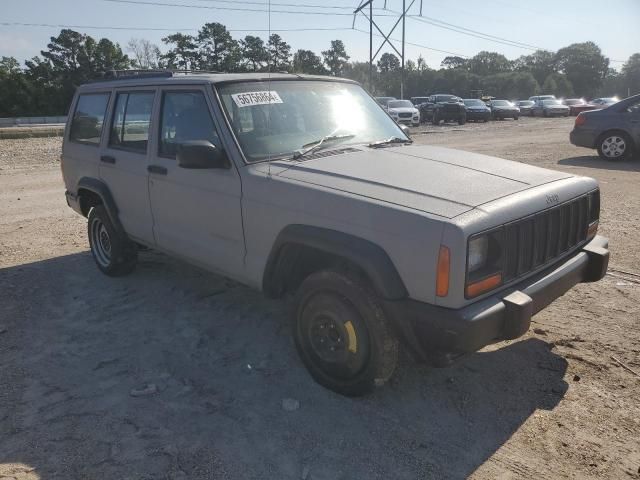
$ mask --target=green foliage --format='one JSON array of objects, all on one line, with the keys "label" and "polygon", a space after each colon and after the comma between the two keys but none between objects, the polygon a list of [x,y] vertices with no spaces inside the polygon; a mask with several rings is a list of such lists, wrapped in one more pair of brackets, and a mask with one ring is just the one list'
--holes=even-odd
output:
[{"label": "green foliage", "polygon": [[293,71],[297,73],[313,74],[318,75],[325,75],[327,72],[320,57],[310,50],[298,49],[293,56]]},{"label": "green foliage", "polygon": [[377,62],[377,66],[380,71],[384,73],[394,71],[400,69],[401,63],[398,57],[392,53],[384,53]]},{"label": "green foliage", "polygon": [[[292,57],[290,45],[278,34],[271,34],[266,44],[261,37],[248,35],[242,40],[235,40],[224,25],[214,22],[204,24],[196,36],[175,33],[161,39],[168,49],[164,52],[147,40],[133,39],[126,45],[132,59],[123,53],[120,46],[105,38],[97,40],[85,34],[65,29],[47,45],[40,55],[27,60],[23,68],[15,58],[2,57],[0,64],[0,116],[39,115],[58,115],[66,112],[76,87],[100,76],[107,70],[167,68],[211,70],[225,72],[250,71],[293,71],[297,73],[342,76],[361,82],[372,94],[400,96],[400,60],[393,53],[383,53],[374,67],[370,86],[368,62],[351,62],[341,39],[331,41],[329,49],[321,52],[322,58],[310,50],[298,49]],[[640,93],[640,53],[633,54],[618,72],[608,67],[609,61],[593,42],[569,45],[556,53],[540,50],[511,61],[499,53],[483,51],[468,59],[455,56],[445,57],[438,70],[430,69],[421,55],[414,61],[406,59],[404,97],[421,96],[433,93],[451,93],[464,97],[476,95],[480,89],[486,94],[510,99],[525,98],[537,93],[585,97],[617,95],[622,98],[629,94]]]},{"label": "green foliage", "polygon": [[334,76],[340,76],[342,73],[350,57],[347,54],[343,42],[340,40],[332,40],[330,49],[322,52],[324,62],[328,69],[330,74]]},{"label": "green foliage", "polygon": [[600,48],[594,42],[587,42],[573,44],[559,50],[556,54],[556,64],[558,72],[564,73],[578,95],[589,96],[594,96],[597,92],[602,84],[609,70],[609,59],[602,55]]}]

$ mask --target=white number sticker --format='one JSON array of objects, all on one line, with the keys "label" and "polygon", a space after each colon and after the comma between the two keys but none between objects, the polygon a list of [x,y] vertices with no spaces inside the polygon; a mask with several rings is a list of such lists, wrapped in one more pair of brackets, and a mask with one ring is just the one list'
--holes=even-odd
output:
[{"label": "white number sticker", "polygon": [[281,104],[283,102],[276,91],[254,91],[256,92],[239,93],[231,95],[235,103],[239,107],[243,107],[276,103]]}]

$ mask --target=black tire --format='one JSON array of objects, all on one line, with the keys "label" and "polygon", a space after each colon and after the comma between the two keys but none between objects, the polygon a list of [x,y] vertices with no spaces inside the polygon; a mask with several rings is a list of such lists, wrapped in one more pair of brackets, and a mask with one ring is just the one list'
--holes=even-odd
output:
[{"label": "black tire", "polygon": [[366,283],[353,274],[341,271],[325,270],[311,274],[303,281],[296,295],[293,328],[295,344],[301,359],[316,382],[333,391],[346,396],[359,396],[371,392],[375,387],[383,385],[392,375],[397,365],[399,343],[376,296]]},{"label": "black tire", "polygon": [[458,118],[458,124],[460,125],[464,125],[466,122],[467,121],[466,116],[462,116]]},{"label": "black tire", "polygon": [[609,161],[616,161],[630,159],[634,153],[634,146],[632,140],[625,132],[617,131],[610,131],[602,134],[598,139],[597,144],[597,148],[600,158]]},{"label": "black tire", "polygon": [[543,110],[543,115],[544,117],[548,117],[548,114],[546,110]]},{"label": "black tire", "polygon": [[433,116],[432,117],[432,124],[435,125],[439,125],[440,123],[440,119],[436,113],[434,112]]},{"label": "black tire", "polygon": [[122,276],[132,272],[134,270],[137,260],[137,245],[115,229],[104,206],[98,205],[91,209],[88,216],[88,235],[91,252],[95,262],[99,269],[105,274],[109,276]]},{"label": "black tire", "polygon": [[517,121],[519,118],[519,116],[514,116],[513,119]]}]

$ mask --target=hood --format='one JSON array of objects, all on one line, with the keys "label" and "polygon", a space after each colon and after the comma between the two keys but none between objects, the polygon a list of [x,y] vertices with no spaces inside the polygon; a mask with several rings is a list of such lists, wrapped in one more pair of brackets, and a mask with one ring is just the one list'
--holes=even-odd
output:
[{"label": "hood", "polygon": [[350,193],[448,218],[452,218],[490,201],[543,184],[569,177],[572,175],[488,156],[434,146],[406,146],[375,149],[363,148],[353,152],[327,156],[301,161],[275,175],[280,177]]},{"label": "hood", "polygon": [[418,110],[414,107],[389,107],[388,110],[389,112],[406,113],[417,113]]}]

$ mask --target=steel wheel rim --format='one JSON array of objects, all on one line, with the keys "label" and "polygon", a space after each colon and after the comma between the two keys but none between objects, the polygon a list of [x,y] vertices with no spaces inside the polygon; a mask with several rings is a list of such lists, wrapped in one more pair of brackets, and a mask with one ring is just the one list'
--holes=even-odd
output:
[{"label": "steel wheel rim", "polygon": [[108,267],[111,262],[112,243],[108,232],[103,222],[96,218],[92,220],[91,229],[91,244],[93,252],[97,262],[104,267]]},{"label": "steel wheel rim", "polygon": [[624,154],[626,150],[626,144],[625,140],[621,137],[617,135],[613,135],[606,138],[602,143],[602,151],[607,158],[618,158]]}]

